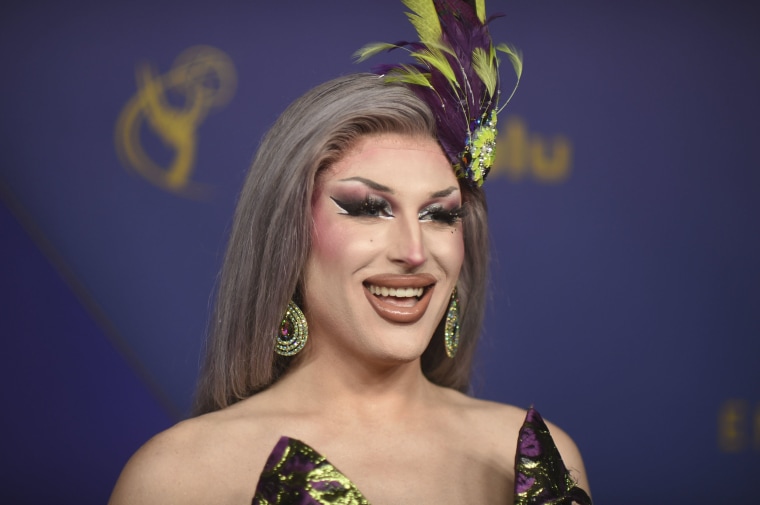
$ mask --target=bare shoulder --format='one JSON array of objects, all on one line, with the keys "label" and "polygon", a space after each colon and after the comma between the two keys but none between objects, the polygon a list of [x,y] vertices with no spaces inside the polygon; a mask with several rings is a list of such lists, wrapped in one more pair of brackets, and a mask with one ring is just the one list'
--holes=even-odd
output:
[{"label": "bare shoulder", "polygon": [[220,411],[184,421],[155,436],[140,448],[128,462],[121,474],[109,501],[109,505],[136,504],[250,503],[261,470],[271,449],[276,441],[266,435],[266,431],[233,406]]},{"label": "bare shoulder", "polygon": [[466,419],[473,424],[472,428],[479,428],[487,433],[494,435],[494,439],[507,438],[516,440],[519,430],[523,423],[526,415],[526,410],[511,405],[475,398],[450,389],[446,391],[447,398],[453,408],[462,413],[466,413]]},{"label": "bare shoulder", "polygon": [[[525,420],[527,411],[521,408],[506,404],[473,398],[463,394],[452,391],[449,395],[449,399],[460,412],[467,412],[466,418],[470,420],[472,428],[477,429],[479,434],[492,443],[494,448],[498,451],[512,456],[516,454],[519,432]],[[589,491],[588,480],[580,451],[571,437],[559,427],[550,422],[546,422],[548,428],[566,467],[570,472],[572,476],[584,490]]]},{"label": "bare shoulder", "polygon": [[518,435],[525,418],[526,410],[510,405],[475,398],[449,389],[445,394],[451,408],[455,413],[452,417],[461,421],[461,427],[469,433],[468,442],[476,446],[489,448],[493,453],[494,460],[498,459],[511,469],[516,451]]}]

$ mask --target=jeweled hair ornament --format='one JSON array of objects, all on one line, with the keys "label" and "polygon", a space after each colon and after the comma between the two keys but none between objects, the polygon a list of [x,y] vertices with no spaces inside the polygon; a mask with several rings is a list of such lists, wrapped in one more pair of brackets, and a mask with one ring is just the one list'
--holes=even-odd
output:
[{"label": "jeweled hair ornament", "polygon": [[[497,115],[511,99],[517,89],[522,71],[522,58],[520,52],[503,42],[494,48],[487,26],[496,16],[486,19],[485,0],[401,0],[412,12],[406,13],[421,39],[417,42],[370,43],[355,53],[357,60],[362,61],[383,51],[401,48],[407,49],[415,62],[381,65],[371,69],[387,81],[405,83],[432,109],[436,120],[439,142],[452,163],[457,177],[465,179],[472,185],[481,186],[494,163]],[[505,52],[514,68],[517,79],[510,95],[504,104],[499,107],[500,93],[499,61],[497,51]]]}]

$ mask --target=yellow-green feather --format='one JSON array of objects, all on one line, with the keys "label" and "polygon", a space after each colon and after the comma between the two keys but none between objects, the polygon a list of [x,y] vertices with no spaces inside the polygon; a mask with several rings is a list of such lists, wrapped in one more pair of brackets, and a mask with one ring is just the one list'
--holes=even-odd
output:
[{"label": "yellow-green feather", "polygon": [[376,42],[367,44],[355,52],[353,55],[357,62],[361,62],[381,52],[395,48],[399,46],[389,43]]},{"label": "yellow-green feather", "polygon": [[412,56],[416,59],[427,64],[436,69],[448,80],[451,85],[458,85],[454,71],[444,55],[443,51],[439,48],[430,46],[425,50],[417,51],[412,53]]},{"label": "yellow-green feather", "polygon": [[393,68],[385,77],[386,82],[400,82],[408,84],[425,86],[426,87],[432,87],[432,86],[429,80],[429,74],[422,73],[417,68],[407,65],[401,65],[401,68]]},{"label": "yellow-green feather", "polygon": [[407,12],[406,14],[415,28],[422,43],[436,42],[441,38],[442,32],[439,19],[434,5],[433,0],[402,0],[405,5],[413,12]]},{"label": "yellow-green feather", "polygon": [[517,77],[515,84],[510,94],[499,110],[503,109],[511,100],[515,93],[519,85],[523,68],[522,54],[518,50],[507,44],[503,43],[497,46],[497,49],[507,54],[512,64]]},{"label": "yellow-green feather", "polygon": [[485,23],[486,19],[485,6],[485,0],[476,0],[475,4],[477,16],[481,23]]},{"label": "yellow-green feather", "polygon": [[518,79],[521,77],[523,67],[522,54],[518,50],[511,46],[505,43],[501,43],[495,48],[498,50],[503,52],[507,54],[512,64]]},{"label": "yellow-green feather", "polygon": [[493,98],[498,80],[496,62],[493,51],[489,51],[488,55],[483,48],[477,47],[473,51],[473,68],[478,76],[484,83],[489,94]]}]

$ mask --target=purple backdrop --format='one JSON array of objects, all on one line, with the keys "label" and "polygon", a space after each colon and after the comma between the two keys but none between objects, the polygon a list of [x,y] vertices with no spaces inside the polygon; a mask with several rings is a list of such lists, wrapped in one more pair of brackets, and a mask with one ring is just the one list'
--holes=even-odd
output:
[{"label": "purple backdrop", "polygon": [[[498,167],[487,183],[494,254],[491,298],[477,370],[476,395],[527,407],[530,403],[573,435],[583,452],[598,503],[744,503],[755,495],[753,477],[760,472],[760,154],[760,84],[758,8],[741,1],[578,2],[489,0],[489,11],[508,13],[492,27],[493,38],[520,46],[525,56],[524,82],[501,120]],[[278,1],[124,2],[5,2],[0,19],[0,44],[6,57],[0,94],[2,256],[3,428],[10,442],[0,458],[0,496],[4,503],[104,503],[126,459],[149,437],[186,415],[189,406],[214,283],[239,186],[259,139],[286,105],[309,88],[335,76],[371,67],[351,64],[351,52],[369,41],[411,38],[400,2],[382,0],[318,2]]]}]

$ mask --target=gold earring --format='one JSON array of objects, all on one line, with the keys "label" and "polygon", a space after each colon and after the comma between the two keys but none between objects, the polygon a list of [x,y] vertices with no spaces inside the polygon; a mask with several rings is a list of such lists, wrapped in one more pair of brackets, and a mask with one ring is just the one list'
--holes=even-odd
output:
[{"label": "gold earring", "polygon": [[293,356],[303,349],[306,343],[308,336],[308,325],[305,316],[299,307],[291,300],[289,303],[280,325],[280,330],[276,340],[276,353],[283,356]]},{"label": "gold earring", "polygon": [[446,316],[444,329],[445,347],[446,353],[449,358],[454,358],[458,349],[460,337],[459,314],[459,301],[456,286],[452,293]]}]

